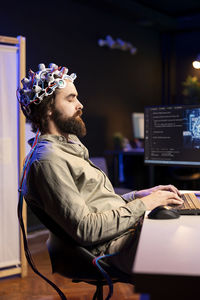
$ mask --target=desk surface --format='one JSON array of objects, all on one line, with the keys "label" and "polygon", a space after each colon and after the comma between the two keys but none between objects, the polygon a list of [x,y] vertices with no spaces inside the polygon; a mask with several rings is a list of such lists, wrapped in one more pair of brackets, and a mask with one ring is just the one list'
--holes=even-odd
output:
[{"label": "desk surface", "polygon": [[[194,296],[199,295],[200,277],[200,216],[181,216],[177,219],[165,220],[156,220],[148,219],[148,211],[145,216],[141,232],[135,260],[133,268],[133,273],[135,273],[135,291],[141,293],[147,293],[151,294],[151,299],[155,300],[166,299],[191,299],[192,295]],[[181,191],[185,193],[190,191]]]},{"label": "desk surface", "polygon": [[200,276],[200,216],[182,216],[178,219],[166,220],[150,220],[146,215],[144,222],[140,238],[135,261],[134,269],[134,273],[153,274],[187,275],[195,275]]},{"label": "desk surface", "polygon": [[198,287],[200,282],[200,216],[181,216],[177,219],[163,220],[156,220],[148,219],[148,211],[145,216],[142,228],[133,269],[136,276],[136,289],[140,292],[145,290],[151,292],[167,290],[171,287],[181,289],[189,283],[192,288],[195,280],[198,281]]}]

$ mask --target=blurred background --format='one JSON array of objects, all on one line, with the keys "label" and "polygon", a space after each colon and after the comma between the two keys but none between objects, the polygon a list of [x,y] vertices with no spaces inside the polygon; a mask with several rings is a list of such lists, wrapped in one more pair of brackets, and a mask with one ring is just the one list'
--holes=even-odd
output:
[{"label": "blurred background", "polygon": [[[129,0],[66,0],[57,2],[53,1],[15,2],[11,5],[8,1],[1,4],[0,15],[0,35],[15,37],[22,34],[26,39],[26,72],[30,69],[37,72],[39,63],[49,64],[54,61],[57,65],[68,67],[70,73],[75,72],[78,76],[75,82],[79,95],[79,99],[84,105],[83,118],[86,124],[88,133],[82,141],[89,149],[91,157],[106,156],[111,180],[115,183],[114,165],[113,158],[108,153],[115,149],[116,134],[126,139],[132,144],[137,143],[133,132],[132,113],[144,113],[144,106],[164,104],[177,104],[200,103],[200,71],[192,66],[192,62],[196,59],[200,51],[200,2],[196,0],[185,1],[169,0],[164,1],[152,0],[133,1]],[[125,158],[128,161],[124,164],[125,180],[120,180],[123,186],[133,189],[143,188],[149,185],[149,170],[143,163],[143,155]],[[165,183],[169,180],[167,168],[162,167],[156,174],[154,183]],[[30,216],[28,220],[30,230],[32,222]],[[158,176],[159,182],[155,181]]]},{"label": "blurred background", "polygon": [[[38,68],[38,64],[42,62],[46,64],[53,62],[59,65],[68,67],[70,72],[77,73],[76,85],[79,93],[80,100],[84,105],[84,118],[87,124],[88,134],[84,142],[89,147],[91,155],[102,155],[104,150],[112,147],[112,137],[115,132],[119,131],[129,139],[133,138],[131,112],[142,112],[145,105],[176,103],[182,103],[184,99],[182,82],[186,80],[188,75],[199,76],[199,71],[192,68],[192,62],[197,56],[200,51],[200,41],[199,37],[200,23],[200,18],[198,14],[200,7],[199,1],[172,1],[145,0],[141,1],[121,0],[114,1],[110,0],[67,0],[56,2],[51,1],[15,2],[11,7],[9,2],[4,1],[0,10],[0,21],[1,35],[12,36],[23,35],[26,39],[26,56],[27,72],[31,67],[35,72]],[[106,46],[102,47],[98,44],[99,39],[104,39],[109,35],[115,40],[119,38],[132,44],[137,50],[135,54],[117,49],[112,49]]]}]

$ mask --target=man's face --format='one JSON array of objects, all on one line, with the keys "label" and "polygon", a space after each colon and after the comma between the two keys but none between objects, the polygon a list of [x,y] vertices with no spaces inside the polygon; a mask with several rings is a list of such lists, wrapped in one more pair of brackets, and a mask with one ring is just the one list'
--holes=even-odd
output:
[{"label": "man's face", "polygon": [[64,89],[57,89],[57,91],[55,99],[55,103],[51,111],[50,119],[52,120],[60,133],[63,134],[67,133],[68,134],[74,134],[78,136],[78,137],[82,137],[86,135],[86,130],[85,125],[81,117],[82,113],[83,106],[79,101],[77,98],[78,96],[77,90],[72,82],[68,80],[66,80],[67,83]]}]

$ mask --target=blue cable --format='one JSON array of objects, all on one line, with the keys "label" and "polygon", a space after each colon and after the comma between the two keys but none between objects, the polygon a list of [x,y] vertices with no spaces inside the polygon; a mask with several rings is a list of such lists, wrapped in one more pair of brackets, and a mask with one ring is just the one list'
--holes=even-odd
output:
[{"label": "blue cable", "polygon": [[98,267],[104,277],[107,281],[109,286],[109,292],[105,300],[109,300],[112,297],[113,293],[113,283],[108,273],[102,268],[98,262],[101,259],[108,257],[114,256],[118,254],[118,251],[117,253],[102,255],[104,256],[99,256],[93,259],[93,264]]}]

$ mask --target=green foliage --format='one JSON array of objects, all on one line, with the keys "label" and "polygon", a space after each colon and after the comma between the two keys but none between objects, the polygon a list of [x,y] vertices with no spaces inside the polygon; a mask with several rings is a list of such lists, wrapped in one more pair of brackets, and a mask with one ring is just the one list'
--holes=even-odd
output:
[{"label": "green foliage", "polygon": [[182,82],[184,89],[183,87],[183,92],[182,92],[185,98],[185,103],[188,104],[196,104],[200,103],[200,82],[196,76],[193,76],[193,77],[189,75],[183,83]]},{"label": "green foliage", "polygon": [[114,148],[117,150],[122,150],[123,148],[123,138],[124,138],[121,132],[115,132],[113,135]]}]

